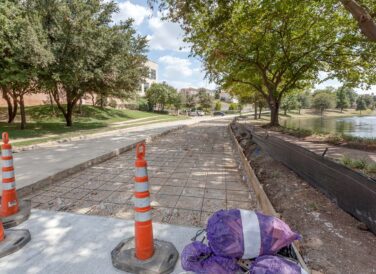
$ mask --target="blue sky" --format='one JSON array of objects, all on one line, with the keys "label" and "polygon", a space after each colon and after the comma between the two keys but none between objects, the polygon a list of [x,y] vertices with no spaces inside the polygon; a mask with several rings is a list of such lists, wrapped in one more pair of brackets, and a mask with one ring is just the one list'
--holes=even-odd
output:
[{"label": "blue sky", "polygon": [[173,23],[161,20],[160,14],[156,11],[152,12],[148,6],[146,0],[128,0],[124,1],[118,1],[120,12],[113,17],[113,21],[117,22],[121,20],[125,20],[131,16],[134,20],[135,27],[140,34],[148,37],[149,41],[149,50],[148,55],[149,59],[159,64],[158,81],[165,81],[176,88],[193,87],[204,87],[213,89],[216,86],[204,79],[205,73],[202,71],[201,62],[196,58],[189,57],[190,47],[183,42],[183,35],[182,31],[178,25]]},{"label": "blue sky", "polygon": [[[118,2],[120,11],[113,18],[115,22],[131,17],[135,20],[134,25],[139,33],[148,37],[149,41],[149,50],[148,55],[149,59],[159,64],[158,78],[159,82],[164,81],[178,89],[186,87],[204,87],[214,89],[216,85],[209,82],[205,79],[200,60],[196,58],[189,57],[190,47],[183,42],[183,32],[177,24],[161,20],[161,17],[158,11],[151,11],[147,4],[147,0],[115,0]],[[316,88],[323,88],[327,86],[339,87],[341,83],[335,80],[329,80],[321,84],[316,86]],[[361,93],[367,92],[368,93],[372,92],[376,93],[376,86],[373,86],[371,90],[366,91],[358,90]]]}]

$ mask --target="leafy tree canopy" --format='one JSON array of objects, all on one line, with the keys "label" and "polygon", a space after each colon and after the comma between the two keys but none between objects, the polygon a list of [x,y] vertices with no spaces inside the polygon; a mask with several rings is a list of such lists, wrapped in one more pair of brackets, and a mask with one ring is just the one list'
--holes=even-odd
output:
[{"label": "leafy tree canopy", "polygon": [[375,57],[375,45],[369,45],[361,38],[355,21],[339,2],[331,1],[301,1],[289,0],[267,1],[258,0],[252,1],[235,0],[231,1],[211,1],[195,0],[191,1],[175,0],[164,0],[159,8],[168,10],[167,18],[180,23],[185,32],[186,41],[192,43],[192,54],[202,58],[208,77],[219,84],[227,86],[236,83],[242,83],[261,94],[268,104],[271,110],[271,125],[278,125],[278,112],[283,95],[297,89],[303,89],[312,86],[318,79],[318,72],[323,71],[331,72],[331,77],[337,76],[342,79],[349,78],[354,82],[365,82],[370,83],[375,65],[372,61]]}]

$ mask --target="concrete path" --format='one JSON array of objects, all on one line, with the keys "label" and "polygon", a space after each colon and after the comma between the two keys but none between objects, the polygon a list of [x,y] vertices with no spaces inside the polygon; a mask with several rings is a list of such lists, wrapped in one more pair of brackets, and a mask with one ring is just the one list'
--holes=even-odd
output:
[{"label": "concrete path", "polygon": [[213,119],[218,119],[218,117],[198,117],[193,119],[152,124],[138,127],[125,129],[88,137],[87,139],[48,145],[44,145],[38,148],[31,150],[23,151],[14,154],[17,185],[19,190],[28,186],[53,180],[66,175],[67,171],[75,168],[87,165],[92,161],[101,160],[101,158],[109,158],[120,153],[123,149],[144,139],[159,135],[164,132],[186,125],[190,125],[201,121]]},{"label": "concrete path", "polygon": [[[5,274],[83,274],[114,274],[125,273],[115,269],[112,265],[110,253],[121,240],[132,237],[134,232],[133,221],[122,220],[111,218],[38,210],[33,210],[30,219],[16,228],[19,229],[29,229],[32,239],[25,247],[15,253],[0,259],[0,273]],[[197,232],[197,228],[153,223],[155,238],[172,242],[180,253],[184,247]],[[174,273],[184,273],[179,258]]]},{"label": "concrete path", "polygon": [[[205,227],[208,217],[217,210],[233,208],[256,209],[256,200],[253,192],[249,191],[240,174],[227,129],[230,119],[204,122],[172,132],[147,144],[146,158],[148,162],[149,179],[151,186],[151,197],[153,209],[153,220],[157,222]],[[31,199],[34,208],[106,216],[111,216],[129,220],[133,220],[133,207],[132,198],[134,186],[133,178],[134,172],[135,151],[131,150],[107,161],[74,174],[32,193],[24,198]]]},{"label": "concrete path", "polygon": [[326,148],[328,149],[325,155],[328,157],[335,159],[340,160],[344,157],[347,157],[353,159],[364,160],[371,163],[376,163],[376,153],[368,151],[353,149],[340,146],[337,146],[326,143],[322,143],[307,141],[300,139],[296,137],[285,134],[279,132],[269,131],[269,134],[284,140],[288,142],[293,143],[300,146],[305,148],[317,154],[322,155]]}]

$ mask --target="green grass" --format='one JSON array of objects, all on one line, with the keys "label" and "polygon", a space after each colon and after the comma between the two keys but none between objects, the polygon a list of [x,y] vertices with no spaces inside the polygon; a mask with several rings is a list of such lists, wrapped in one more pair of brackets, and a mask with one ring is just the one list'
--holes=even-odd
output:
[{"label": "green grass", "polygon": [[[16,146],[21,146],[54,140],[86,134],[91,134],[99,132],[135,126],[142,124],[154,123],[164,121],[173,121],[187,118],[182,116],[175,116],[125,109],[106,108],[102,109],[98,107],[88,106],[82,106],[82,113],[75,112],[73,119],[73,127],[66,127],[65,121],[58,109],[52,110],[51,106],[45,105],[39,106],[27,107],[26,111],[27,115],[27,126],[25,130],[19,130],[19,116],[14,123],[9,124],[4,121],[6,116],[6,109],[0,107],[0,116],[4,122],[0,122],[0,131],[9,133],[11,140],[16,141]],[[114,124],[120,122],[130,122],[130,124],[119,125],[113,128]],[[140,118],[149,118],[140,121],[134,120]],[[133,119],[135,123],[131,123]]]},{"label": "green grass", "polygon": [[376,163],[370,163],[363,159],[353,159],[347,156],[343,156],[340,161],[342,164],[352,169],[360,170],[361,171],[367,174],[372,176],[376,175]]},{"label": "green grass", "polygon": [[315,131],[308,129],[294,128],[290,128],[281,126],[279,127],[274,127],[269,129],[300,138],[303,138],[311,136],[315,136],[319,140],[335,145],[342,145],[353,148],[357,149],[368,150],[372,150],[370,151],[376,150],[376,138],[369,138],[359,137],[338,133],[335,134],[322,131]]}]

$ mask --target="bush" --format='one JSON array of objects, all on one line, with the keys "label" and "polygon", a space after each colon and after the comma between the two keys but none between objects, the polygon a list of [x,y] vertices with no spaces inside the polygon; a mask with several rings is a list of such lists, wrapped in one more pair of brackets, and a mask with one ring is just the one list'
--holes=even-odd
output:
[{"label": "bush", "polygon": [[137,101],[138,109],[138,110],[143,111],[150,111],[148,101],[146,99],[142,98],[141,98]]},{"label": "bush", "polygon": [[220,111],[222,107],[222,105],[220,101],[217,101],[215,105],[215,111]]},{"label": "bush", "polygon": [[117,106],[117,101],[115,99],[111,99],[108,105],[113,108],[116,108]]},{"label": "bush", "polygon": [[238,108],[238,104],[234,103],[231,103],[229,106],[229,110],[237,110]]}]

